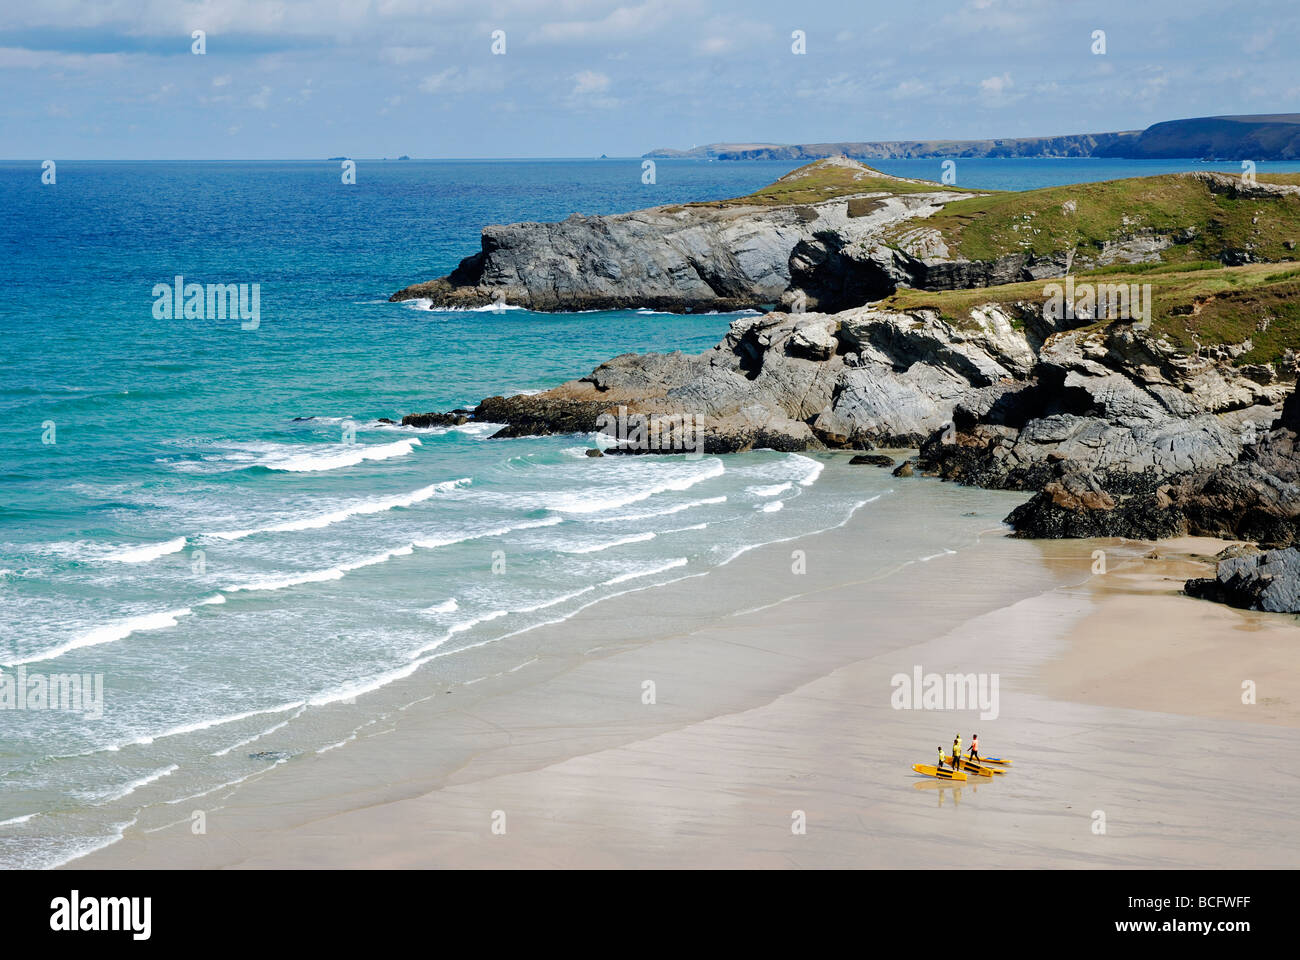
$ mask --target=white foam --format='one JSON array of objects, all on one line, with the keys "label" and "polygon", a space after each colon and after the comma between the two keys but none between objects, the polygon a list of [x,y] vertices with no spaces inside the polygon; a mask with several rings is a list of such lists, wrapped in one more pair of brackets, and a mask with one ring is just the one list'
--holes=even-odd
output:
[{"label": "white foam", "polygon": [[395,557],[410,555],[415,550],[413,543],[378,554],[325,569],[275,578],[270,578],[220,588],[227,593],[246,591],[274,591],[304,584],[337,580],[343,578],[348,572],[383,563]]},{"label": "white foam", "polygon": [[790,454],[791,457],[807,465],[806,471],[803,477],[798,480],[799,485],[807,487],[813,485],[825,468],[825,463],[812,459],[799,454]]},{"label": "white foam", "polygon": [[354,732],[342,741],[337,742],[318,749],[316,752],[319,755],[341,747],[357,739],[357,733]]},{"label": "white foam", "polygon": [[727,502],[727,496],[717,496],[671,506],[663,510],[610,517],[599,517],[583,518],[588,522],[598,523],[619,522],[629,522],[669,515],[702,506],[719,504]]},{"label": "white foam", "polygon": [[919,558],[918,561],[923,563],[944,556],[956,555],[957,551],[945,548],[942,552]]},{"label": "white foam", "polygon": [[444,635],[408,654],[409,658],[415,658],[442,645],[456,635],[468,631],[481,624],[509,615],[510,611],[504,610],[496,610],[479,617],[475,618],[453,625]]},{"label": "white foam", "polygon": [[444,602],[429,607],[420,612],[427,614],[442,614],[454,612],[460,607],[455,597]]},{"label": "white foam", "polygon": [[651,540],[655,538],[656,534],[652,532],[645,532],[603,542],[574,547],[560,548],[561,552],[573,554],[584,554],[598,552],[624,545]]},{"label": "white foam", "polygon": [[151,745],[158,740],[209,729],[261,715],[279,713],[304,707],[303,700],[267,708],[256,709],[234,714],[203,720],[194,721],[174,727],[156,735],[139,737],[124,744],[107,748],[115,752],[123,746]]},{"label": "white foam", "polygon": [[843,521],[828,527],[797,534],[790,537],[782,538],[745,545],[736,550],[725,560],[717,566],[726,566],[742,555],[757,548],[813,536],[843,527],[850,522],[858,510],[865,506],[878,500],[886,494],[892,494],[893,490],[889,489],[880,494],[858,502],[851,506]]},{"label": "white foam", "polygon": [[298,714],[254,735],[211,754],[212,757],[218,757],[227,755],[236,749],[246,746],[287,726],[296,716],[300,715],[301,711]]},{"label": "white foam", "polygon": [[777,496],[787,491],[791,490],[793,486],[793,482],[786,482],[781,484],[762,486],[751,486],[746,488],[746,493],[760,498],[769,498]]},{"label": "white foam", "polygon": [[784,502],[779,500],[766,503],[761,506],[761,511],[765,513],[771,513],[783,510]]},{"label": "white foam", "polygon": [[661,481],[640,489],[627,491],[602,498],[592,496],[590,487],[579,493],[571,494],[549,505],[549,509],[566,513],[594,513],[625,506],[648,499],[660,493],[683,491],[699,483],[725,474],[725,467],[721,460],[714,459],[707,462],[705,466],[688,474]]},{"label": "white foam", "polygon": [[488,422],[473,422],[450,427],[448,432],[454,432],[463,433],[476,436],[482,436],[497,432],[505,425],[503,424]]},{"label": "white foam", "polygon": [[467,541],[504,535],[515,531],[556,525],[563,522],[564,518],[557,516],[551,516],[546,518],[493,528],[485,531],[473,532],[441,538],[433,538],[415,541],[415,546],[425,549],[434,549]]},{"label": "white foam", "polygon": [[311,706],[323,706],[342,701],[352,701],[357,697],[409,676],[423,664],[424,660],[413,660],[410,664],[358,681],[329,690],[309,700]]},{"label": "white foam", "polygon": [[694,525],[662,531],[666,534],[702,530],[707,529],[709,525],[708,523],[700,523]]},{"label": "white foam", "polygon": [[140,563],[149,561],[184,549],[188,539],[182,536],[168,541],[131,548],[125,548],[107,555],[103,560],[128,563]]},{"label": "white foam", "polygon": [[58,647],[23,658],[6,661],[3,666],[12,666],[54,659],[73,650],[109,643],[125,638],[138,631],[157,630],[176,626],[179,619],[192,614],[193,610],[189,607],[131,617],[97,627]]},{"label": "white foam", "polygon": [[383,444],[361,444],[353,443],[328,445],[328,452],[318,453],[289,452],[265,458],[258,464],[272,470],[295,472],[311,472],[337,469],[358,464],[367,461],[377,461],[410,454],[415,447],[421,445],[419,438],[410,438]]},{"label": "white foam", "polygon": [[103,798],[102,802],[111,802],[122,799],[139,789],[170,775],[179,768],[177,764],[172,764],[167,767],[155,771],[127,784],[122,788]]},{"label": "white foam", "polygon": [[378,513],[397,508],[409,507],[429,499],[441,492],[446,492],[471,483],[470,477],[430,485],[407,494],[361,500],[337,510],[313,516],[293,519],[265,526],[240,530],[212,532],[203,536],[225,540],[236,540],[257,534],[273,532],[288,532],[322,528],[342,521],[354,516]]},{"label": "white foam", "polygon": [[528,607],[518,608],[513,612],[518,613],[528,613],[551,607],[583,595],[590,592],[596,588],[593,586],[589,586],[578,590]]},{"label": "white foam", "polygon": [[57,858],[33,866],[43,869],[55,869],[115,844],[123,838],[125,830],[136,824],[137,818],[133,818],[128,821],[112,825],[113,834],[106,838],[91,840],[82,844],[75,849],[66,851]]},{"label": "white foam", "polygon": [[603,582],[601,586],[611,586],[641,577],[654,575],[660,573],[686,565],[688,562],[688,558],[677,558],[663,565],[648,569],[626,573]]},{"label": "white foam", "polygon": [[326,471],[355,465],[365,461],[376,461],[407,455],[422,442],[416,436],[381,444],[343,443],[290,444],[265,442],[221,443],[220,447],[230,452],[216,456],[205,456],[202,463],[187,459],[177,462],[167,461],[176,469],[187,472],[202,472],[260,467],[275,471],[306,472]]},{"label": "white foam", "polygon": [[0,827],[22,824],[29,821],[34,818],[37,814],[27,814],[29,815],[20,816],[0,821]]}]

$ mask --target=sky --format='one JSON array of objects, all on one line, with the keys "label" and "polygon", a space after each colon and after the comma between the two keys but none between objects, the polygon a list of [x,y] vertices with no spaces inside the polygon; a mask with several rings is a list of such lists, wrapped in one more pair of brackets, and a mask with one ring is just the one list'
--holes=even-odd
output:
[{"label": "sky", "polygon": [[[651,149],[717,142],[806,142],[1037,136],[1145,128],[1156,121],[1209,115],[1300,112],[1300,75],[1296,71],[1300,5],[1292,0],[1098,0],[917,0],[790,3],[767,0],[480,0],[7,0],[0,8],[0,157],[11,159],[267,159],[351,157],[542,157],[637,156]],[[194,31],[203,31],[203,53],[195,53]]]}]

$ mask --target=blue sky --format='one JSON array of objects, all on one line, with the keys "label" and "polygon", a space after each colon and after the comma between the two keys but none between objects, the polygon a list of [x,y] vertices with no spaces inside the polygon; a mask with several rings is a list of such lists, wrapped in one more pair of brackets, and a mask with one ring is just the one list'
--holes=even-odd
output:
[{"label": "blue sky", "polygon": [[[1295,71],[1300,5],[1287,0],[1233,4],[1215,0],[962,0],[804,3],[718,0],[490,0],[474,3],[439,0],[39,0],[0,8],[0,157],[90,159],[418,157],[634,156],[652,148],[718,141],[784,142],[1032,136],[1140,128],[1163,119],[1231,113],[1300,112],[1300,78]],[[206,54],[190,52],[196,28],[206,31]],[[1106,54],[1092,53],[1094,30],[1105,30]],[[505,32],[505,54],[492,54],[492,33]],[[791,52],[795,30],[804,31],[806,54]]]}]

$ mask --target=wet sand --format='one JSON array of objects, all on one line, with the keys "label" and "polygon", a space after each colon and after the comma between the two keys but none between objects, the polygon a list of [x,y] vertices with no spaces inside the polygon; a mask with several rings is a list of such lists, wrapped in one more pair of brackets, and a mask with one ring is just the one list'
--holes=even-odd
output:
[{"label": "wet sand", "polygon": [[[120,842],[72,863],[73,867],[461,867],[1137,867],[1292,866],[1300,852],[1300,776],[1277,766],[1300,718],[1300,632],[1294,618],[1240,612],[1178,595],[1182,576],[1203,575],[1209,566],[1180,556],[1144,560],[1155,545],[1113,542],[1027,542],[991,527],[976,545],[875,571],[868,559],[879,554],[857,518],[839,530],[759,549],[705,576],[609,600],[563,623],[530,631],[536,658],[455,692],[432,691],[395,720],[336,750],[296,760],[239,786],[141,820]],[[916,671],[986,675],[997,678],[997,718],[973,710],[895,709],[891,679]],[[958,734],[979,733],[986,753],[1013,758],[1011,772],[993,781],[948,786],[912,773]],[[772,599],[755,611],[718,615],[743,584]],[[1223,545],[1204,541],[1159,546],[1159,554],[1213,553]],[[656,612],[675,610],[675,630],[657,633]],[[1243,679],[1256,680],[1258,704],[1241,704]],[[790,573],[794,549],[806,551],[809,574]],[[1108,573],[1093,574],[1093,550],[1107,550]],[[206,834],[192,832],[189,805],[206,816]]]}]

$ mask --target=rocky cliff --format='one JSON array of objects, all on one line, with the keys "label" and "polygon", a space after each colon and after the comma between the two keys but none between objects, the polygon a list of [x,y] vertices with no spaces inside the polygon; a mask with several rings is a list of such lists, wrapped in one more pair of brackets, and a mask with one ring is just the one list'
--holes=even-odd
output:
[{"label": "rocky cliff", "polygon": [[[1300,233],[1300,186],[1198,174],[977,197],[912,181],[887,181],[847,160],[820,163],[740,201],[520,228],[514,242],[498,245],[511,228],[488,228],[482,252],[449,277],[395,296],[428,296],[436,304],[490,302],[494,288],[507,290],[507,301],[538,307],[659,305],[681,310],[781,302],[787,309],[736,319],[721,343],[704,352],[616,356],[587,375],[535,396],[489,397],[471,412],[415,416],[410,423],[469,417],[502,425],[498,436],[606,432],[612,420],[664,423],[679,438],[686,423],[699,451],[920,448],[913,469],[952,481],[1035,494],[1007,519],[1022,536],[1161,538],[1191,533],[1253,541],[1281,549],[1300,542],[1300,403],[1293,391],[1300,360],[1300,267],[1285,260]],[[619,444],[621,452],[675,452],[680,445]]]},{"label": "rocky cliff", "polygon": [[[898,222],[926,217],[946,203],[974,195],[929,183],[891,177],[844,158],[831,158],[799,169],[756,194],[729,201],[660,207],[614,216],[572,216],[561,223],[525,223],[485,227],[480,251],[464,259],[450,275],[405,288],[389,297],[394,301],[427,299],[432,307],[478,307],[496,303],[543,311],[643,308],[680,312],[727,311],[761,307],[779,302],[791,287],[791,251],[819,236],[833,236],[840,245],[861,242]],[[862,298],[884,295],[889,289],[861,289]]]},{"label": "rocky cliff", "polygon": [[1041,157],[1079,157],[1102,156],[1101,150],[1116,150],[1106,156],[1123,156],[1124,144],[1138,137],[1139,131],[1038,137],[971,140],[905,140],[862,142],[851,141],[787,145],[769,144],[714,143],[683,150],[660,148],[643,155],[652,158],[688,158],[726,160],[771,160],[803,162],[825,157],[843,155],[858,160],[903,158],[908,159]]},{"label": "rocky cliff", "polygon": [[540,311],[640,308],[687,312],[783,306],[833,313],[879,300],[902,286],[938,292],[1050,279],[1119,264],[1184,264],[1210,261],[1229,265],[1290,260],[1300,239],[1300,176],[1280,175],[1249,181],[1208,171],[1012,193],[974,194],[927,182],[890,177],[841,156],[802,167],[753,195],[727,201],[663,207],[606,217],[573,216],[561,223],[524,223],[484,228],[479,249],[445,277],[409,286],[389,297],[394,301],[425,299],[432,308],[514,305]]}]

